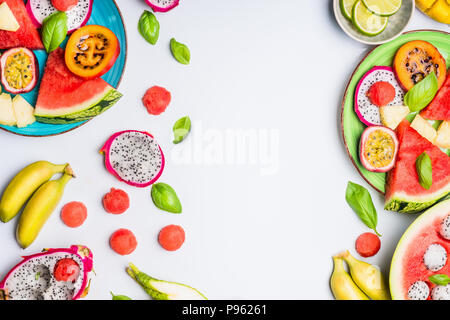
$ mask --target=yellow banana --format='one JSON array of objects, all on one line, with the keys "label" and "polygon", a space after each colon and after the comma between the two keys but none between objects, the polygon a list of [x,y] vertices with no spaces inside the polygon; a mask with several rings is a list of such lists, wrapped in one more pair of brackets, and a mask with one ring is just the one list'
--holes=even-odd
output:
[{"label": "yellow banana", "polygon": [[63,172],[67,164],[61,165],[56,165],[46,161],[39,161],[29,165],[20,171],[11,181],[4,192],[0,202],[0,220],[3,222],[7,222],[16,216],[25,203],[40,186],[51,178],[54,174]]},{"label": "yellow banana", "polygon": [[22,248],[26,248],[35,240],[43,226],[59,202],[63,194],[65,186],[70,179],[74,176],[72,169],[68,166],[66,166],[64,175],[59,180],[52,180],[45,183],[39,188],[31,198],[25,207],[19,221],[16,233],[16,237],[19,244]]},{"label": "yellow banana", "polygon": [[389,291],[381,271],[374,266],[368,263],[356,259],[348,252],[350,251],[346,251],[338,255],[338,256],[346,261],[349,266],[351,276],[357,285],[367,296],[373,300],[389,300],[391,299]]},{"label": "yellow banana", "polygon": [[338,300],[370,300],[358,287],[344,268],[343,259],[335,256],[333,259],[334,265],[334,269],[330,280],[330,284],[334,297]]}]

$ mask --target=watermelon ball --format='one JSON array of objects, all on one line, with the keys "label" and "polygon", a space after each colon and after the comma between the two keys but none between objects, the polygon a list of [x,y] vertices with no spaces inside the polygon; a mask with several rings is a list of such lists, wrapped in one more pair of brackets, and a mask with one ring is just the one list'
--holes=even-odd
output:
[{"label": "watermelon ball", "polygon": [[367,93],[367,95],[370,101],[375,105],[379,107],[384,106],[385,106],[394,100],[396,93],[395,88],[388,82],[382,81],[378,81],[380,82],[377,82],[372,85]]},{"label": "watermelon ball", "polygon": [[381,245],[381,241],[377,235],[373,233],[368,232],[360,235],[357,239],[355,243],[355,248],[359,255],[363,257],[370,257],[375,255],[379,250]]},{"label": "watermelon ball", "polygon": [[117,253],[121,255],[127,255],[132,253],[136,249],[137,245],[137,241],[135,236],[130,230],[126,229],[119,229],[112,234],[110,238],[110,247]]},{"label": "watermelon ball", "polygon": [[158,238],[159,242],[161,246],[165,249],[169,251],[176,251],[181,247],[185,240],[185,233],[182,227],[177,225],[169,225],[160,230]]},{"label": "watermelon ball", "polygon": [[171,95],[169,91],[162,87],[158,86],[153,86],[147,90],[142,100],[143,103],[149,113],[153,115],[158,115],[164,112],[169,104],[171,100]]},{"label": "watermelon ball", "polygon": [[78,4],[78,0],[51,0],[52,4],[57,10],[62,11],[68,11],[72,9]]},{"label": "watermelon ball", "polygon": [[87,217],[87,209],[85,205],[81,202],[74,201],[68,203],[62,208],[61,213],[61,218],[65,225],[72,228],[77,228],[83,224]]},{"label": "watermelon ball", "polygon": [[130,204],[129,196],[125,191],[118,189],[111,188],[110,192],[104,195],[102,200],[104,208],[108,213],[115,214],[121,214],[125,212],[129,208]]},{"label": "watermelon ball", "polygon": [[57,281],[71,282],[75,282],[78,277],[80,272],[80,268],[77,262],[70,258],[65,258],[57,261],[55,265],[53,273],[54,277]]}]

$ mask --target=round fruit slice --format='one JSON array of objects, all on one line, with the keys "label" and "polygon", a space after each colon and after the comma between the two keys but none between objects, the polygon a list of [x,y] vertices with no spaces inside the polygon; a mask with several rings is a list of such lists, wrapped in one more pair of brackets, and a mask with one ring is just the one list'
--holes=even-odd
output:
[{"label": "round fruit slice", "polygon": [[111,30],[105,27],[97,25],[88,25],[77,30],[71,35],[67,43],[65,53],[65,61],[68,68],[71,72],[85,79],[91,79],[100,77],[108,71],[114,64],[120,52],[120,45],[118,39]]},{"label": "round fruit slice", "polygon": [[38,75],[38,68],[37,61],[33,52],[26,48],[19,47],[19,48],[10,49],[2,54],[0,60],[1,78],[1,82],[4,88],[11,93],[16,94],[30,92],[36,86]]},{"label": "round fruit slice", "polygon": [[365,35],[370,36],[375,36],[379,34],[384,31],[388,23],[388,18],[377,15],[368,10],[362,1],[358,1],[354,6],[352,12],[352,19],[355,26],[359,31]]},{"label": "round fruit slice", "polygon": [[396,13],[400,8],[402,4],[402,0],[362,0],[363,4],[367,7],[369,11],[373,12],[375,14],[382,16],[390,16]]},{"label": "round fruit slice", "polygon": [[395,163],[398,149],[398,140],[394,131],[388,128],[381,126],[370,126],[363,133],[360,140],[360,160],[363,166],[368,170],[374,172],[386,172],[392,169]]},{"label": "round fruit slice", "polygon": [[415,40],[407,43],[400,47],[395,56],[393,64],[393,68],[399,82],[406,90],[410,90],[413,86],[425,78],[429,74],[433,72],[435,73],[438,79],[439,88],[442,86],[446,78],[446,61],[437,48],[427,41]]},{"label": "round fruit slice", "polygon": [[342,13],[347,19],[352,20],[352,11],[354,4],[359,0],[340,0],[340,6]]},{"label": "round fruit slice", "polygon": [[449,299],[449,294],[444,295],[442,291],[443,286],[439,286],[430,281],[430,276],[441,274],[450,275],[450,262],[447,258],[447,253],[450,252],[450,241],[444,237],[442,227],[448,220],[450,216],[450,199],[439,203],[418,217],[410,226],[403,235],[400,240],[394,253],[391,264],[389,281],[391,293],[394,300],[404,300]]}]

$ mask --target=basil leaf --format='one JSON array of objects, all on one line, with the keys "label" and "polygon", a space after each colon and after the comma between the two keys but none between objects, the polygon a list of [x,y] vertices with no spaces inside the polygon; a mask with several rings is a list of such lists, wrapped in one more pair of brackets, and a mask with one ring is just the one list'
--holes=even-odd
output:
[{"label": "basil leaf", "polygon": [[175,59],[179,62],[186,65],[189,64],[190,60],[190,51],[188,47],[184,44],[177,42],[173,37],[170,41],[170,45],[171,51]]},{"label": "basil leaf", "polygon": [[432,184],[432,164],[431,159],[428,154],[425,152],[423,153],[417,157],[416,162],[416,169],[418,174],[419,180],[420,185],[425,189],[430,189]]},{"label": "basil leaf", "polygon": [[349,181],[347,186],[346,193],[346,201],[363,222],[371,229],[373,229],[378,236],[382,236],[376,231],[377,221],[377,213],[375,208],[370,194],[367,189],[360,185],[353,183]]},{"label": "basil leaf", "polygon": [[184,140],[184,139],[188,134],[190,132],[191,126],[191,122],[190,117],[186,116],[176,121],[173,127],[174,139],[173,144],[177,144]]},{"label": "basil leaf", "polygon": [[145,9],[139,20],[138,27],[139,32],[143,36],[146,41],[154,45],[158,41],[159,35],[160,25],[155,15],[151,12]]},{"label": "basil leaf", "polygon": [[450,283],[450,277],[444,274],[437,274],[430,276],[429,279],[431,282],[437,285],[441,285],[444,286]]},{"label": "basil leaf", "polygon": [[133,300],[127,296],[123,295],[116,295],[112,292],[110,292],[112,296],[112,300]]},{"label": "basil leaf", "polygon": [[435,73],[432,72],[407,92],[404,98],[404,102],[409,108],[411,112],[415,112],[419,111],[428,105],[432,101],[438,90],[438,80]]},{"label": "basil leaf", "polygon": [[165,183],[157,183],[152,185],[151,194],[152,199],[154,203],[159,209],[173,213],[182,213],[182,207],[179,199],[178,198],[176,193],[172,187]]},{"label": "basil leaf", "polygon": [[42,27],[42,41],[47,52],[49,53],[53,51],[58,48],[61,43],[65,40],[68,30],[67,22],[68,20],[66,13],[58,11],[44,19]]}]

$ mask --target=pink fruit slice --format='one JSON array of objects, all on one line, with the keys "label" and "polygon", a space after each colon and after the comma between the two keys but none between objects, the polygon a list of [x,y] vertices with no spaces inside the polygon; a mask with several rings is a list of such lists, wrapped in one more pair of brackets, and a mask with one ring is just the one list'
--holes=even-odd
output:
[{"label": "pink fruit slice", "polygon": [[165,12],[169,11],[175,7],[178,6],[179,2],[179,0],[146,0],[146,3],[156,12]]}]

